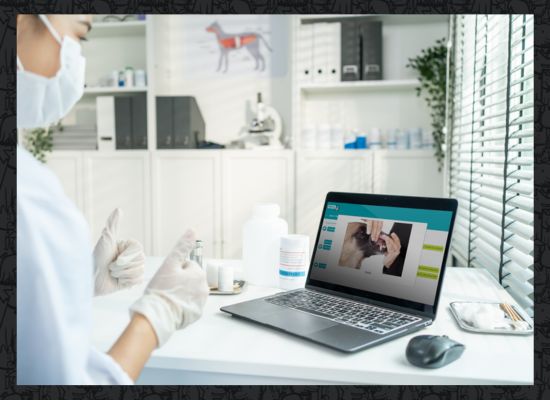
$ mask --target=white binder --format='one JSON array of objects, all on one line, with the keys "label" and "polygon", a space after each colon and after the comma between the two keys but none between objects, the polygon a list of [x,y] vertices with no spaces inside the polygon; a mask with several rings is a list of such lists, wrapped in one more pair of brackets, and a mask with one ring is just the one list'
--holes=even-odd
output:
[{"label": "white binder", "polygon": [[341,23],[319,23],[313,24],[313,40],[314,44],[313,49],[314,82],[337,82],[341,80],[340,52],[341,46]]},{"label": "white binder", "polygon": [[329,23],[326,28],[328,41],[327,58],[327,75],[326,80],[330,82],[339,82],[341,78],[341,23]]},{"label": "white binder", "polygon": [[96,113],[97,129],[98,151],[111,151],[116,150],[116,137],[115,114],[115,96],[98,96],[96,99]]},{"label": "white binder", "polygon": [[300,83],[309,83],[313,81],[313,24],[301,24],[298,33],[298,39],[296,44],[297,72]]},{"label": "white binder", "polygon": [[322,82],[328,82],[328,61],[329,57],[328,52],[331,41],[329,35],[331,31],[328,27],[329,23],[315,23],[313,26],[313,68],[314,70],[313,81],[317,83]]}]

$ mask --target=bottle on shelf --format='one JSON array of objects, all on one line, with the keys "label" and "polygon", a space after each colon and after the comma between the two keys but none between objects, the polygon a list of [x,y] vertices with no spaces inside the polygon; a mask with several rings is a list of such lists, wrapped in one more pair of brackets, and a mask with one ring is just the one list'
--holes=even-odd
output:
[{"label": "bottle on shelf", "polygon": [[355,149],[356,147],[356,141],[358,129],[347,129],[344,138],[344,149]]},{"label": "bottle on shelf", "polygon": [[344,130],[341,124],[333,124],[331,127],[331,148],[336,149],[342,149],[344,146]]},{"label": "bottle on shelf", "polygon": [[392,150],[397,148],[397,138],[400,134],[400,130],[396,128],[391,128],[386,131],[386,136],[385,147],[388,149]]},{"label": "bottle on shelf", "polygon": [[369,133],[369,148],[372,149],[381,149],[382,147],[381,138],[381,134],[380,129],[376,128],[372,128]]},{"label": "bottle on shelf", "polygon": [[356,149],[368,149],[367,134],[366,130],[361,130],[363,131],[358,132],[356,138]]},{"label": "bottle on shelf", "polygon": [[128,87],[133,87],[134,85],[134,71],[132,67],[128,66],[127,66],[124,71],[124,76],[125,86]]},{"label": "bottle on shelf", "polygon": [[317,148],[322,149],[327,149],[331,148],[331,128],[329,124],[327,123],[322,123],[317,126]]},{"label": "bottle on shelf", "polygon": [[302,148],[307,149],[315,149],[316,147],[316,129],[315,125],[311,124],[306,124],[302,130],[302,135],[301,140]]}]

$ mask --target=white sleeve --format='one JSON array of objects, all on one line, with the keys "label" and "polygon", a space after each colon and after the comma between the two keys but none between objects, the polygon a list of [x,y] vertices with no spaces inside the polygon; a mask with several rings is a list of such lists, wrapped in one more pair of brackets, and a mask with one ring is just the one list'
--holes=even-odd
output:
[{"label": "white sleeve", "polygon": [[132,384],[131,379],[112,358],[93,349],[91,343],[93,280],[93,263],[87,223],[80,212],[64,193],[58,179],[27,152],[18,147],[17,206],[17,385],[66,385],[87,383],[104,384]]},{"label": "white sleeve", "polygon": [[107,354],[101,352],[91,347],[86,370],[86,375],[83,384],[88,385],[132,385],[135,383],[132,380],[116,361]]}]

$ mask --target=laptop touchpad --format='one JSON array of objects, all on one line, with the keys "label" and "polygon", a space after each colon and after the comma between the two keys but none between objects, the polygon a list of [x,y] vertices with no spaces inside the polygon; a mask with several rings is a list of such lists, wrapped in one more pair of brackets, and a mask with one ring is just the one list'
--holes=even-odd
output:
[{"label": "laptop touchpad", "polygon": [[306,334],[318,331],[338,324],[329,320],[311,315],[303,312],[288,309],[286,310],[277,312],[267,315],[262,318],[266,323],[284,330],[287,331],[299,334]]}]

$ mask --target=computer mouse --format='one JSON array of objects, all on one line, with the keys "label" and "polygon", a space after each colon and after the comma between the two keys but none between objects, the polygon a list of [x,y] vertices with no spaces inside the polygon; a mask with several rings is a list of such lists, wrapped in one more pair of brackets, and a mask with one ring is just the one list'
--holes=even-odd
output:
[{"label": "computer mouse", "polygon": [[407,345],[406,356],[409,362],[414,365],[425,368],[440,368],[458,359],[464,351],[465,347],[464,345],[451,339],[445,335],[441,336],[431,335],[420,335],[411,339]]}]

